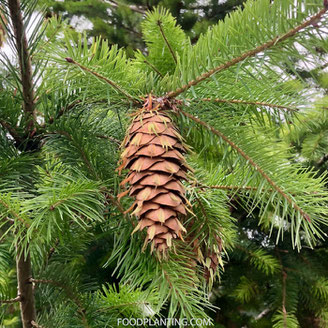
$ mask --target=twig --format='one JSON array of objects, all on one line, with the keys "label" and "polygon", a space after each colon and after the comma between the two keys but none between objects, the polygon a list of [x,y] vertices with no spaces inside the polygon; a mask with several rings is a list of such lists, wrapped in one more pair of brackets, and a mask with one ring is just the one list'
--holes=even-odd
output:
[{"label": "twig", "polygon": [[74,145],[79,151],[83,161],[87,167],[89,171],[95,178],[99,179],[99,177],[96,171],[91,163],[87,157],[87,156],[84,150],[82,149],[80,144],[75,142],[75,141],[70,134],[66,131],[61,130],[57,130],[53,133],[61,135],[65,137],[73,143]]},{"label": "twig", "polygon": [[96,134],[97,138],[110,140],[111,141],[115,143],[119,146],[121,145],[121,141],[115,138],[110,136],[101,135],[97,135]]},{"label": "twig", "polygon": [[[78,99],[68,105],[61,108],[58,112],[56,116],[56,119],[60,118],[65,113],[76,106],[78,104],[82,102],[82,100]],[[55,119],[54,117],[50,117],[48,123],[51,124],[53,123]],[[44,125],[41,127],[45,127],[45,123]]]},{"label": "twig", "polygon": [[34,328],[44,328],[44,327],[40,325],[33,320],[32,319],[31,324]]},{"label": "twig", "polygon": [[301,30],[309,26],[314,22],[316,22],[328,11],[328,7],[326,6],[316,14],[311,17],[296,27],[290,30],[286,33],[280,36],[278,36],[267,42],[251,50],[245,52],[239,56],[232,59],[204,73],[199,76],[195,79],[190,81],[182,87],[168,93],[166,94],[167,98],[174,98],[187,90],[192,87],[207,79],[216,73],[227,69],[239,63],[248,58],[253,57],[259,53],[276,45],[295,35]]},{"label": "twig", "polygon": [[[196,188],[205,189],[210,189],[229,190],[245,190],[256,191],[260,188],[257,187],[249,186],[228,185],[215,185],[211,186],[200,184],[195,185]],[[269,190],[272,191],[272,189]]]},{"label": "twig", "polygon": [[30,226],[30,224],[26,222],[23,218],[18,215],[18,213],[17,213],[11,209],[10,208],[8,204],[2,200],[0,198],[0,204],[4,207],[19,221],[27,228],[31,227]]},{"label": "twig", "polygon": [[48,263],[49,261],[55,252],[57,247],[58,247],[59,243],[59,239],[57,238],[56,238],[54,246],[51,247],[48,253],[47,260]]},{"label": "twig", "polygon": [[134,103],[139,103],[139,101],[131,95],[129,94],[125,91],[122,88],[112,81],[96,72],[80,64],[71,58],[67,57],[64,59],[69,63],[73,64],[81,68],[82,70],[87,72],[106,82],[106,83],[110,85],[119,92],[129,99]]},{"label": "twig", "polygon": [[255,321],[259,320],[267,315],[271,310],[268,308],[266,309],[265,309],[259,314],[255,317]]},{"label": "twig", "polygon": [[163,78],[163,74],[151,63],[145,59],[144,58],[144,63],[151,67],[159,76]]},{"label": "twig", "polygon": [[16,296],[18,297],[12,299],[6,300],[0,300],[0,304],[11,304],[16,303],[21,301],[21,297],[20,296]]},{"label": "twig", "polygon": [[11,20],[16,41],[18,59],[20,70],[24,101],[23,106],[25,114],[27,120],[26,125],[26,129],[29,134],[34,130],[34,125],[36,121],[35,104],[35,99],[33,87],[31,58],[30,57],[23,19],[19,0],[9,0],[8,5],[10,13]]},{"label": "twig", "polygon": [[134,223],[130,216],[130,215],[127,214],[119,201],[116,197],[112,195],[112,191],[105,187],[101,189],[104,192],[105,196],[105,198],[110,200],[110,201],[119,211],[124,217],[125,218],[127,218],[134,228],[135,224],[135,221]]},{"label": "twig", "polygon": [[223,139],[227,143],[245,159],[249,163],[254,167],[271,186],[275,190],[285,199],[286,199],[289,204],[296,210],[309,222],[311,222],[309,215],[300,208],[281,188],[267,175],[261,167],[236,144],[221,132],[215,129],[211,126],[205,122],[182,110],[177,108],[178,111],[183,115],[189,118],[199,124],[203,126],[214,134]]},{"label": "twig", "polygon": [[321,157],[322,158],[318,161],[318,165],[320,166],[324,164],[328,161],[328,154],[325,154],[325,155]]},{"label": "twig", "polygon": [[157,22],[158,27],[159,25],[160,32],[170,52],[172,56],[175,63],[176,65],[177,63],[177,59],[175,54],[168,40],[169,39],[167,39],[162,26],[162,23],[159,19]]},{"label": "twig", "polygon": [[[215,99],[209,98],[204,98],[199,100],[195,99],[196,102],[197,101],[214,102],[223,103],[242,104],[260,106],[263,106],[273,108],[283,109],[284,110],[293,112],[298,111],[301,109],[282,105],[280,105],[270,103],[255,101],[246,101],[238,99],[225,99],[213,98]],[[193,101],[194,99],[186,99],[189,101]]]},{"label": "twig", "polygon": [[0,125],[9,132],[9,133],[17,143],[21,143],[21,141],[22,141],[17,132],[9,123],[3,120],[0,120]]},{"label": "twig", "polygon": [[282,271],[282,310],[284,321],[284,328],[287,328],[287,319],[286,302],[286,285],[287,273],[284,271]]},{"label": "twig", "polygon": [[117,8],[119,5],[124,6],[132,10],[133,11],[144,15],[146,12],[146,11],[134,5],[130,5],[122,3],[112,0],[105,0],[104,2],[110,3],[114,8]]}]

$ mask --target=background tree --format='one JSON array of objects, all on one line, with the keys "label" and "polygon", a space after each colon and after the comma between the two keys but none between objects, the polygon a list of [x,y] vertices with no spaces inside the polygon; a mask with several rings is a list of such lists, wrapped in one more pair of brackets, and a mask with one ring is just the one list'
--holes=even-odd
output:
[{"label": "background tree", "polygon": [[[53,17],[45,27],[42,19],[31,27],[29,41],[26,36],[35,7],[30,1],[22,1],[23,16],[16,0],[2,0],[3,15],[8,19],[7,38],[16,54],[17,63],[2,54],[4,75],[1,92],[1,227],[2,238],[0,263],[3,274],[0,289],[6,325],[17,325],[17,317],[12,317],[20,303],[23,327],[100,327],[115,325],[117,318],[163,314],[169,317],[205,318],[215,315],[207,296],[217,274],[227,260],[226,253],[235,246],[246,254],[260,276],[256,284],[246,274],[233,289],[235,297],[243,302],[258,297],[259,310],[263,304],[257,291],[270,273],[275,277],[274,288],[265,289],[276,300],[265,304],[270,314],[264,324],[273,324],[277,327],[297,326],[308,310],[310,318],[325,320],[325,309],[321,301],[325,284],[321,265],[316,271],[318,286],[315,297],[306,299],[296,307],[289,297],[296,289],[289,283],[297,280],[297,274],[288,272],[288,255],[303,246],[320,248],[327,216],[325,177],[303,167],[283,136],[288,122],[296,122],[300,129],[304,123],[299,119],[310,105],[308,92],[295,88],[295,74],[281,74],[281,70],[292,66],[295,57],[306,62],[309,54],[319,61],[315,46],[319,35],[325,40],[324,27],[328,4],[317,1],[251,1],[202,36],[194,46],[168,12],[158,9],[148,15],[143,25],[148,53],[136,52],[134,59],[128,59],[123,51],[103,40],[95,39],[90,45],[86,36],[76,33]],[[118,201],[120,178],[115,170],[119,156],[118,146],[126,133],[130,113],[141,109],[146,95],[153,94],[153,104],[165,111],[193,151],[186,158],[195,171],[183,184],[190,213],[182,222],[187,231],[182,240],[174,239],[165,259],[150,253],[150,245],[142,252],[145,236],[143,232],[130,235],[137,223],[137,219],[124,213],[133,200],[125,197]],[[280,262],[276,253],[257,249],[261,245],[274,248],[273,243],[281,240],[283,233],[285,242]],[[94,273],[94,252],[105,254],[96,266],[106,264],[108,272]],[[231,214],[233,207],[243,208],[247,215],[238,226]],[[17,281],[20,293],[14,294],[16,281],[12,272],[13,254],[17,257]],[[255,217],[261,237],[246,227],[255,223]],[[114,274],[117,288],[109,285],[108,273]],[[297,47],[297,41],[308,51],[302,54]],[[255,315],[245,314],[244,322],[252,320]],[[220,311],[217,315],[229,317],[229,312]],[[307,283],[314,281],[306,271]],[[229,289],[225,283],[223,291],[228,295]]]},{"label": "background tree", "polygon": [[100,0],[82,1],[71,1],[41,0],[40,4],[44,3],[47,8],[47,15],[59,14],[68,19],[71,23],[73,18],[79,18],[79,20],[74,19],[73,23],[85,28],[89,36],[99,36],[108,40],[110,44],[117,44],[121,47],[125,47],[129,54],[133,55],[132,49],[145,49],[141,31],[141,24],[147,12],[159,6],[168,9],[176,19],[178,23],[191,39],[194,43],[198,38],[200,33],[204,33],[210,25],[216,24],[218,20],[223,19],[229,12],[242,5],[243,1],[239,0],[217,1],[207,1],[205,5],[201,2],[193,0],[183,1],[178,0],[164,1],[143,0],[139,1],[104,1]]}]

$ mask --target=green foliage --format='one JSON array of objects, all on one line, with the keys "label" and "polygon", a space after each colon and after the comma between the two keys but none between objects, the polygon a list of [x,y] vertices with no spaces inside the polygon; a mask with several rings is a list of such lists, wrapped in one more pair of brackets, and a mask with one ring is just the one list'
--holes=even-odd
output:
[{"label": "green foliage", "polygon": [[[171,74],[175,71],[177,57],[182,55],[184,49],[189,43],[185,35],[180,26],[176,26],[176,22],[170,12],[161,8],[158,8],[153,11],[148,13],[147,17],[142,24],[143,36],[145,40],[147,48],[149,49],[147,58],[140,52],[136,52],[136,59],[138,64],[139,62],[144,70],[147,66],[147,63],[149,63],[148,71],[151,71],[153,65],[164,77],[167,73]],[[154,35],[158,35],[158,38],[154,39]]]},{"label": "green foliage", "polygon": [[[322,58],[314,49],[326,20],[325,16],[318,27],[310,26],[295,35],[233,65],[231,60],[295,28],[311,15],[322,9],[322,1],[266,0],[250,1],[201,36],[195,46],[167,10],[159,8],[149,13],[142,25],[148,52],[135,52],[135,59],[128,58],[126,52],[102,38],[89,39],[86,34],[71,30],[65,21],[53,17],[44,23],[41,15],[35,27],[30,27],[35,4],[23,0],[25,26],[31,36],[29,45],[35,89],[35,119],[32,131],[28,131],[29,118],[22,103],[25,91],[15,63],[4,54],[1,59],[9,78],[2,77],[0,92],[0,237],[6,252],[0,252],[0,297],[12,298],[13,274],[11,258],[18,243],[23,254],[31,253],[39,324],[48,327],[103,327],[116,325],[118,318],[138,316],[166,316],[170,318],[212,318],[218,304],[222,323],[253,327],[298,327],[307,317],[327,317],[327,244],[327,179],[317,166],[326,152],[326,113],[320,108],[311,111],[310,99],[316,92],[303,89],[309,85],[294,66],[312,56],[311,62],[316,63]],[[120,146],[129,120],[129,112],[138,109],[148,93],[161,97],[192,80],[196,80],[175,104],[196,118],[192,119],[177,114],[175,120],[185,141],[194,151],[186,157],[195,171],[185,182],[190,210],[184,224],[188,231],[184,241],[175,241],[171,251],[160,260],[151,253],[142,233],[131,235],[136,220],[123,212],[131,200],[117,201],[119,178],[115,170]],[[98,4],[102,9],[93,21],[95,30],[104,31],[102,14],[110,5],[92,0],[84,2],[69,1],[57,4],[64,11],[70,6],[75,14],[93,13]],[[228,67],[201,83],[199,77],[220,65]],[[118,16],[129,20],[131,7],[127,7],[119,3]],[[214,258],[219,263],[206,282],[206,271]],[[107,27],[106,36],[120,37],[114,26]],[[193,17],[186,12],[183,19],[184,26],[192,25]],[[8,307],[4,305],[6,325],[10,325]],[[9,27],[9,41],[15,49],[14,37]],[[8,17],[7,2],[2,0],[4,14]],[[166,1],[165,5],[174,8],[175,1]],[[303,44],[306,53],[299,50],[296,43]],[[326,42],[322,39],[319,46],[326,50]],[[220,273],[219,286],[213,280]],[[292,238],[282,238],[287,232]],[[304,164],[317,163],[310,168]],[[299,161],[300,153],[306,161]],[[204,128],[209,123],[213,129]]]},{"label": "green foliage", "polygon": [[284,311],[280,311],[274,316],[273,321],[274,323],[273,328],[298,328],[299,326],[298,320],[297,319],[294,314],[288,313],[289,314],[282,312]]},{"label": "green foliage", "polygon": [[240,279],[240,281],[235,290],[235,294],[234,295],[239,301],[247,303],[248,302],[258,293],[258,287],[255,282],[251,281],[245,277],[243,275]]},{"label": "green foliage", "polygon": [[[117,44],[121,47],[125,47],[128,54],[133,56],[133,49],[145,49],[145,45],[142,41],[141,34],[141,24],[146,13],[159,7],[169,10],[182,28],[193,41],[197,40],[200,34],[205,32],[210,25],[216,24],[218,20],[222,19],[231,11],[244,2],[241,0],[229,0],[223,3],[212,1],[203,4],[195,0],[190,0],[182,2],[177,0],[156,0],[148,1],[144,0],[134,1],[101,1],[97,0],[79,1],[40,0],[39,3],[46,6],[48,15],[59,14],[68,19],[75,26],[79,29],[85,29],[89,36],[100,36],[104,39],[109,40],[110,44]],[[77,16],[83,23],[75,22]]]}]

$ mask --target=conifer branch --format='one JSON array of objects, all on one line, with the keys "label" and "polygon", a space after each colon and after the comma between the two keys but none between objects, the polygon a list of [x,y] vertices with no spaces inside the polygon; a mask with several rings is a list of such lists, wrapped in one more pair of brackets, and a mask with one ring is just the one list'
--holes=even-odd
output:
[{"label": "conifer branch", "polygon": [[172,56],[175,63],[176,65],[177,63],[177,59],[175,54],[168,40],[169,39],[167,39],[162,26],[162,23],[159,19],[157,22],[158,27],[159,25],[160,32],[170,52]]},{"label": "conifer branch", "polygon": [[215,129],[207,123],[180,109],[177,109],[181,114],[185,116],[209,130],[214,134],[221,138],[227,143],[246,160],[246,162],[250,164],[256,171],[260,173],[263,178],[267,181],[272,188],[276,191],[297,211],[301,214],[301,216],[309,222],[311,222],[309,215],[304,211],[279,187],[266,173],[252,158],[248,155],[236,144],[220,131]]},{"label": "conifer branch", "polygon": [[283,35],[277,36],[271,40],[251,50],[245,52],[239,56],[232,59],[202,74],[181,87],[173,91],[171,91],[165,96],[170,99],[176,97],[190,88],[209,78],[214,74],[227,69],[243,61],[248,58],[253,57],[267,49],[269,49],[295,35],[300,31],[309,26],[315,22],[317,23],[328,10],[328,6],[325,5],[318,13],[312,16],[299,25],[289,31]]},{"label": "conifer branch", "polygon": [[70,141],[74,144],[79,151],[82,159],[86,166],[87,166],[88,170],[92,176],[93,175],[96,179],[99,179],[99,177],[96,171],[87,157],[85,151],[81,148],[80,144],[76,143],[72,137],[67,131],[58,130],[53,133],[55,133],[64,136]]},{"label": "conifer branch", "polygon": [[87,72],[95,76],[101,80],[102,80],[113,87],[116,90],[134,103],[135,103],[139,104],[139,100],[138,100],[124,90],[118,85],[109,79],[90,69],[82,65],[71,58],[67,57],[65,59],[67,62],[75,65],[82,69],[82,70]]},{"label": "conifer branch", "polygon": [[199,100],[195,99],[187,99],[187,101],[194,101],[213,102],[222,103],[237,104],[241,104],[259,106],[263,106],[267,107],[280,109],[292,112],[299,111],[300,109],[298,108],[281,105],[263,102],[255,101],[248,101],[237,99],[230,99],[210,98],[204,98]]},{"label": "conifer branch", "polygon": [[60,288],[64,290],[66,294],[75,304],[78,308],[78,313],[80,314],[84,327],[85,328],[90,328],[86,315],[86,310],[83,306],[79,298],[75,294],[70,287],[66,285],[57,281],[46,279],[35,279],[31,278],[30,277],[29,282],[35,284],[50,284]]},{"label": "conifer branch", "polygon": [[[13,217],[19,221],[27,228],[31,227],[30,226],[30,224],[25,221],[20,215],[19,217],[19,214],[12,210],[6,202],[1,199],[0,200],[0,204],[13,215]],[[7,220],[9,219],[7,218],[6,218]]]},{"label": "conifer branch", "polygon": [[121,145],[121,141],[115,138],[110,136],[100,135],[98,133],[97,138],[102,139],[110,140],[111,141],[115,143],[119,146]]},{"label": "conifer branch", "polygon": [[21,9],[19,0],[8,0],[8,4],[10,15],[11,20],[16,41],[16,47],[18,55],[18,59],[20,70],[21,80],[23,92],[23,107],[25,114],[26,120],[26,132],[30,134],[34,129],[34,125],[36,121],[35,104],[35,99],[33,85],[31,60],[28,48],[28,44],[25,32],[25,29]]},{"label": "conifer branch", "polygon": [[21,297],[20,296],[16,296],[18,297],[12,299],[6,300],[0,300],[0,304],[11,304],[16,303],[21,301]]},{"label": "conifer branch", "polygon": [[[82,102],[82,100],[78,99],[68,105],[61,108],[58,112],[56,116],[56,119],[60,118],[62,116],[68,111],[72,109],[78,104]],[[48,123],[52,125],[55,119],[54,117],[50,117]],[[46,125],[47,124],[43,124],[42,127],[45,127]]]},{"label": "conifer branch", "polygon": [[[200,184],[198,184],[194,187],[201,189],[210,189],[229,190],[245,190],[256,191],[259,189],[258,187],[248,186],[228,185],[215,185],[211,186]],[[272,191],[272,189],[269,189],[269,191]]]}]

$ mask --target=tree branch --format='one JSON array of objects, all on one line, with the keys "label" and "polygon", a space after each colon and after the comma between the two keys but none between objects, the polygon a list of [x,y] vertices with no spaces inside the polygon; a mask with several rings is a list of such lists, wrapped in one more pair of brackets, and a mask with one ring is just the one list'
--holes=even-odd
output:
[{"label": "tree branch", "polygon": [[252,166],[256,169],[275,191],[276,191],[296,210],[301,214],[303,218],[310,222],[311,222],[309,215],[300,208],[281,188],[267,175],[261,167],[236,144],[221,132],[215,129],[211,126],[205,122],[182,110],[177,108],[178,111],[183,115],[203,126],[222,139],[232,147],[236,151]]},{"label": "tree branch", "polygon": [[5,121],[0,119],[0,125],[9,132],[9,133],[17,143],[21,143],[22,141],[17,132],[9,123]]},{"label": "tree branch", "polygon": [[138,100],[131,95],[129,94],[125,91],[122,88],[112,81],[96,72],[80,64],[71,58],[67,57],[65,59],[67,62],[75,65],[82,69],[82,70],[87,72],[93,75],[102,80],[113,87],[116,90],[134,103],[135,103],[139,104],[139,100]]},{"label": "tree branch", "polygon": [[73,143],[75,147],[79,150],[81,157],[83,161],[87,167],[90,173],[97,179],[99,179],[99,177],[96,171],[91,163],[87,157],[85,151],[82,149],[80,144],[75,142],[71,135],[66,131],[64,131],[60,130],[60,131],[57,130],[53,133],[61,135],[65,137]]},{"label": "tree branch", "polygon": [[[52,117],[50,117],[48,122],[49,124],[53,124],[54,120],[60,118],[62,116],[68,111],[72,109],[78,104],[82,102],[82,100],[78,99],[68,105],[61,108],[58,112],[56,116],[56,118]],[[44,123],[42,127],[44,127],[47,125],[45,124]]]},{"label": "tree branch", "polygon": [[172,56],[175,63],[176,65],[177,63],[177,59],[175,54],[168,40],[169,39],[167,39],[162,26],[162,23],[159,19],[157,22],[158,27],[159,25],[160,32],[170,52]]},{"label": "tree branch", "polygon": [[[1,199],[0,200],[0,204],[8,210],[15,218],[16,219],[22,223],[26,228],[29,228],[30,226],[30,224],[26,222],[23,218],[18,215],[18,213],[17,213],[11,209],[10,208],[8,204]],[[8,218],[7,219],[8,221]]]},{"label": "tree branch", "polygon": [[86,310],[81,303],[79,298],[75,294],[67,285],[53,280],[43,279],[35,279],[31,278],[30,277],[29,282],[35,284],[50,284],[60,288],[64,290],[67,296],[75,303],[78,308],[78,312],[80,315],[83,322],[84,327],[86,328],[90,328],[87,319],[86,314]]},{"label": "tree branch", "polygon": [[8,300],[0,300],[0,304],[11,304],[16,303],[21,301],[21,297],[19,296],[16,297],[16,298]]},{"label": "tree branch", "polygon": [[31,134],[34,128],[34,125],[36,121],[35,106],[35,99],[33,87],[32,72],[31,60],[28,48],[28,44],[25,32],[24,24],[19,0],[8,0],[8,4],[11,20],[16,41],[16,44],[21,77],[21,81],[22,85],[24,102],[23,107],[25,113],[26,123],[26,133]]},{"label": "tree branch", "polygon": [[32,326],[35,328],[44,328],[44,327],[40,325],[33,320],[34,321],[31,321]]},{"label": "tree branch", "polygon": [[237,99],[232,99],[208,98],[204,98],[199,100],[195,99],[186,99],[189,101],[195,101],[214,102],[221,103],[240,104],[262,106],[273,108],[281,109],[292,112],[299,111],[300,109],[298,108],[281,105],[274,104],[270,103],[255,101],[248,101]]},{"label": "tree branch", "polygon": [[97,135],[97,138],[110,140],[111,141],[115,143],[119,146],[121,145],[121,141],[113,137],[109,136],[101,135]]},{"label": "tree branch", "polygon": [[122,6],[128,7],[131,10],[137,13],[144,14],[142,15],[146,14],[146,11],[135,5],[130,5],[122,3],[112,0],[105,0],[105,2],[109,3],[115,8],[116,8],[121,5]]},{"label": "tree branch", "polygon": [[145,59],[144,60],[143,59],[144,63],[151,67],[159,76],[163,78],[163,74],[151,63]]},{"label": "tree branch", "polygon": [[280,36],[278,36],[267,42],[251,50],[245,52],[239,56],[232,59],[204,73],[199,76],[195,79],[190,81],[182,87],[170,92],[165,96],[168,98],[174,98],[186,91],[193,86],[194,86],[207,79],[216,73],[227,69],[239,63],[248,58],[253,57],[259,53],[267,49],[271,48],[293,36],[303,29],[309,26],[313,23],[318,21],[328,11],[328,7],[326,6],[316,14],[312,16],[307,20],[302,23],[296,27],[290,30],[286,33]]},{"label": "tree branch", "polygon": [[[228,185],[215,185],[211,186],[200,184],[198,184],[194,187],[202,189],[211,189],[228,190],[244,190],[257,191],[258,189],[258,187],[248,186]],[[272,189],[268,189],[271,191],[272,191]]]}]

